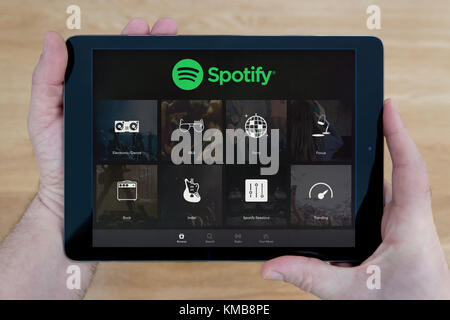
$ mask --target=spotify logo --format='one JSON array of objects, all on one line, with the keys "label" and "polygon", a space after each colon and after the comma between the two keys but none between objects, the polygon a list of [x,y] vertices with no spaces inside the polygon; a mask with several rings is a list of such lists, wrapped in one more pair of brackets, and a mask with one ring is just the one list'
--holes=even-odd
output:
[{"label": "spotify logo", "polygon": [[172,77],[174,82],[176,86],[183,90],[192,90],[198,87],[201,83],[203,79],[203,70],[200,64],[196,61],[192,59],[183,59],[178,62],[174,65],[172,72]]},{"label": "spotify logo", "polygon": [[[268,85],[275,72],[274,70],[266,70],[261,66],[250,65],[242,68],[231,70],[222,69],[216,66],[213,66],[206,68],[208,77],[206,80],[210,83],[218,84],[220,86],[227,85],[231,83],[238,83],[252,85],[259,85],[264,86]],[[200,64],[196,61],[192,59],[182,59],[176,63],[172,70],[172,79],[176,86],[183,90],[192,90],[198,87],[202,83],[204,76],[203,70]]]}]

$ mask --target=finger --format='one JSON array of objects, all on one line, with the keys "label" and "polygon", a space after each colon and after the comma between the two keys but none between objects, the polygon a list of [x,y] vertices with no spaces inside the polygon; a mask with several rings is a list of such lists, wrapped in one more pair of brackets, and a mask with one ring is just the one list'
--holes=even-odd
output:
[{"label": "finger", "polygon": [[151,32],[151,34],[156,35],[176,35],[177,33],[177,25],[175,21],[169,18],[161,18],[157,20],[157,21],[153,26]]},{"label": "finger", "polygon": [[150,29],[148,24],[146,20],[142,18],[134,18],[126,25],[122,31],[123,36],[124,35],[146,35],[150,34]]},{"label": "finger", "polygon": [[55,112],[61,112],[63,92],[63,85],[65,72],[67,64],[67,51],[65,43],[62,37],[55,32],[50,31],[45,34],[44,39],[43,50],[39,61],[33,73],[32,80],[32,84],[30,108],[30,117],[35,117],[37,113],[44,113],[49,114]]},{"label": "finger", "polygon": [[426,170],[426,166],[414,142],[410,136],[401,119],[400,115],[396,106],[392,100],[388,99],[385,102],[383,115],[384,133],[393,164],[392,187],[392,199],[393,203],[400,206],[419,205],[429,205],[429,191],[428,176]]},{"label": "finger", "polygon": [[391,202],[392,198],[392,187],[388,182],[384,181],[384,204],[385,206]]},{"label": "finger", "polygon": [[352,267],[355,266],[351,263],[341,262],[332,262],[330,263],[332,266],[343,267]]},{"label": "finger", "polygon": [[318,259],[295,256],[283,256],[269,261],[264,264],[261,271],[262,277],[267,280],[275,280],[288,282],[296,286],[305,291],[309,292],[321,298],[326,299],[337,297],[340,292],[344,292],[352,283],[351,272],[354,270],[350,268],[342,268],[330,265]]}]

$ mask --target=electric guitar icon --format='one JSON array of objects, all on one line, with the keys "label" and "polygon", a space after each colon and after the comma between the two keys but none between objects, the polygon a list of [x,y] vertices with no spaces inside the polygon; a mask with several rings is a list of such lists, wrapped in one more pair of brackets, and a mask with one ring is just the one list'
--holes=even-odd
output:
[{"label": "electric guitar icon", "polygon": [[185,189],[183,193],[183,196],[185,200],[192,203],[196,203],[200,202],[201,198],[201,197],[198,192],[199,190],[199,183],[195,183],[193,178],[189,179],[191,180],[186,179],[184,180],[185,184]]}]

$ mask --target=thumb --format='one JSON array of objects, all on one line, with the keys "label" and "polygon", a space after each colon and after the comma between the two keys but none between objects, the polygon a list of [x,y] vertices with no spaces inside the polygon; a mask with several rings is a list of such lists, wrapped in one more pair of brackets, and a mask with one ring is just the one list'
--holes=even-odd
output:
[{"label": "thumb", "polygon": [[32,84],[31,111],[42,112],[46,113],[46,112],[61,108],[62,104],[64,76],[67,64],[67,51],[65,43],[62,37],[55,32],[50,32],[45,33],[43,49],[40,59],[33,73]]},{"label": "thumb", "polygon": [[[383,117],[384,133],[393,164],[392,183],[392,202],[402,207],[406,207],[411,206],[415,207],[419,206],[428,208],[430,205],[430,188],[428,182],[427,168],[413,140],[409,134],[402,121],[396,105],[391,99],[387,99],[384,106]],[[419,210],[411,210],[411,212],[422,212]]]},{"label": "thumb", "polygon": [[36,135],[46,128],[56,119],[62,119],[63,90],[63,86],[65,71],[67,63],[67,52],[64,40],[56,32],[46,32],[44,39],[44,44],[42,53],[39,61],[33,73],[30,106],[28,121],[28,127],[30,131],[30,137],[32,142]]},{"label": "thumb", "polygon": [[263,266],[261,272],[262,277],[266,280],[273,280],[284,281],[292,284],[304,291],[309,292],[323,299],[331,299],[342,298],[343,294],[347,291],[348,286],[352,283],[353,275],[353,268],[344,268],[331,265],[323,261],[317,259],[298,256],[282,256],[266,262]]}]

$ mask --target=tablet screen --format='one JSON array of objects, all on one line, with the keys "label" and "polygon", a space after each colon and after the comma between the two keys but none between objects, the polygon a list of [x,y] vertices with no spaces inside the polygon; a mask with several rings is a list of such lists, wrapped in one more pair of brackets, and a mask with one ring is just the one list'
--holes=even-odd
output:
[{"label": "tablet screen", "polygon": [[353,50],[111,50],[100,49],[92,52],[93,106],[94,110],[93,173],[94,184],[93,247],[355,247],[355,54]]}]

